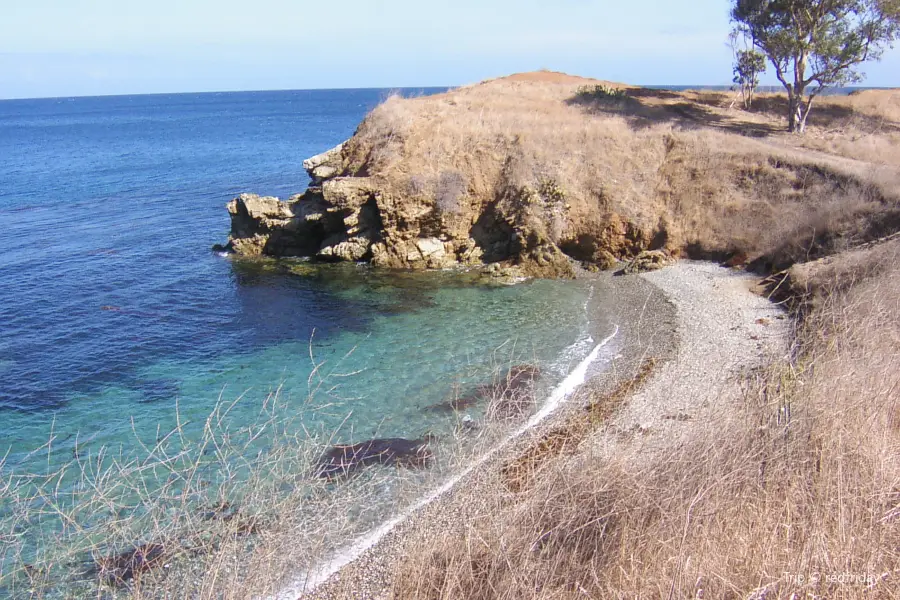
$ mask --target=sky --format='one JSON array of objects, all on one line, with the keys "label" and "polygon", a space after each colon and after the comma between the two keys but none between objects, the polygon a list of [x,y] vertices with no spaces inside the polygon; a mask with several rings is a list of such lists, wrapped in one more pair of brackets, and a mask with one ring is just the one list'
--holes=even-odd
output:
[{"label": "sky", "polygon": [[[731,53],[727,45],[729,0],[540,0],[171,0],[0,0],[0,98],[19,98],[178,92],[330,88],[455,86],[515,72],[548,69],[597,78],[646,85],[722,85],[731,81]],[[900,86],[900,48],[887,52],[882,62],[866,65],[866,86]],[[778,83],[769,75],[763,84]]]}]

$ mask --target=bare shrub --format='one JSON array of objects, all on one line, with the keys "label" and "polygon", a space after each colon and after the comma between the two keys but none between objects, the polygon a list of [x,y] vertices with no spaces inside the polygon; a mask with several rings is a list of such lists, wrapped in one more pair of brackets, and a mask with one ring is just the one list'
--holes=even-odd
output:
[{"label": "bare shrub", "polygon": [[467,186],[465,177],[460,171],[442,171],[438,179],[435,198],[436,208],[443,214],[456,215],[462,213],[462,207],[460,203],[461,198],[466,194]]},{"label": "bare shrub", "polygon": [[429,184],[427,178],[421,175],[417,174],[409,177],[408,194],[413,197],[421,197],[427,195],[429,188]]}]

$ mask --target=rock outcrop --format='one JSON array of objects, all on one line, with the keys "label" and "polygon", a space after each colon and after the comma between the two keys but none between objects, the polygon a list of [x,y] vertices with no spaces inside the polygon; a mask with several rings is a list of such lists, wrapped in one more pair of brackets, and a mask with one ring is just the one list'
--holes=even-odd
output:
[{"label": "rock outcrop", "polygon": [[341,154],[344,143],[315,156],[309,158],[303,161],[303,167],[308,173],[314,185],[318,184],[337,175],[340,171],[342,166],[342,158]]},{"label": "rock outcrop", "polygon": [[[434,208],[422,203],[397,197],[372,177],[345,176],[341,158],[342,145],[303,162],[313,183],[304,193],[283,201],[277,198],[244,193],[227,204],[232,226],[227,250],[241,255],[304,256],[326,261],[369,261],[377,266],[391,268],[436,269],[515,259],[519,249],[524,270],[531,274],[539,274],[544,267],[553,266],[556,274],[570,275],[571,269],[568,260],[558,249],[539,240],[523,241],[523,234],[507,223],[494,220],[487,224],[481,219],[473,228],[490,242],[486,245],[472,238],[466,229],[444,227]],[[486,253],[491,256],[489,261],[484,261]]]},{"label": "rock outcrop", "polygon": [[381,268],[436,269],[506,262],[503,272],[506,276],[570,277],[574,275],[572,260],[542,234],[532,230],[526,217],[514,211],[505,215],[493,205],[479,214],[442,214],[441,209],[415,198],[402,197],[374,177],[348,175],[341,159],[343,144],[303,162],[312,182],[306,191],[287,200],[244,193],[226,205],[231,217],[231,231],[226,250],[245,256],[303,256],[325,261],[367,261]]},{"label": "rock outcrop", "polygon": [[631,260],[624,268],[622,272],[625,274],[634,274],[658,270],[670,265],[674,262],[669,254],[660,250],[648,250],[640,253]]}]

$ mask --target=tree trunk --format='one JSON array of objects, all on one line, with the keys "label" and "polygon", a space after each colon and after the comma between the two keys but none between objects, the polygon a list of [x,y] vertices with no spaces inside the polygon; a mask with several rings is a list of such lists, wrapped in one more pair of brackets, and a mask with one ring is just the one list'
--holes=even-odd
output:
[{"label": "tree trunk", "polygon": [[[799,128],[799,133],[804,133],[805,131],[807,121],[811,108],[813,101],[814,95],[811,95],[803,111],[802,117],[800,121]],[[802,101],[799,105],[803,106]]]},{"label": "tree trunk", "polygon": [[790,107],[791,113],[789,123],[789,131],[803,134],[806,123],[803,98],[806,86],[804,80],[807,63],[807,56],[805,51],[795,58],[794,71],[794,83],[790,100]]},{"label": "tree trunk", "polygon": [[797,131],[798,123],[801,110],[802,101],[793,89],[789,89],[788,92],[789,106],[788,113],[788,126],[789,132],[793,133]]},{"label": "tree trunk", "polygon": [[806,129],[806,117],[809,113],[809,106],[812,105],[812,98],[810,98],[809,105],[803,103],[803,96],[806,91],[806,86],[801,83],[797,83],[788,95],[790,106],[791,115],[788,121],[788,129],[793,133],[803,133]]}]

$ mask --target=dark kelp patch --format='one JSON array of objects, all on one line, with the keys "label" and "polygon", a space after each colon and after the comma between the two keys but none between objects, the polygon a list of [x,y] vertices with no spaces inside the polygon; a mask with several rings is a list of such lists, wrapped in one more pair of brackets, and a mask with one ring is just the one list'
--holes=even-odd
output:
[{"label": "dark kelp patch", "polygon": [[541,377],[541,369],[533,364],[514,365],[504,373],[496,373],[490,382],[478,385],[472,392],[460,396],[458,387],[454,388],[452,396],[448,400],[426,407],[425,410],[435,412],[453,412],[465,410],[484,402],[488,403],[487,414],[489,419],[500,420],[520,416],[534,404],[533,386],[535,381]]},{"label": "dark kelp patch", "polygon": [[315,476],[329,480],[350,475],[364,467],[377,464],[416,467],[426,466],[434,456],[428,446],[430,435],[421,439],[413,440],[401,438],[391,438],[373,439],[350,445],[336,445],[327,450],[319,460],[315,470]]},{"label": "dark kelp patch", "polygon": [[90,573],[98,575],[100,579],[109,585],[120,587],[137,578],[146,572],[159,567],[172,558],[172,553],[167,544],[160,542],[148,542],[124,551],[96,558]]}]

